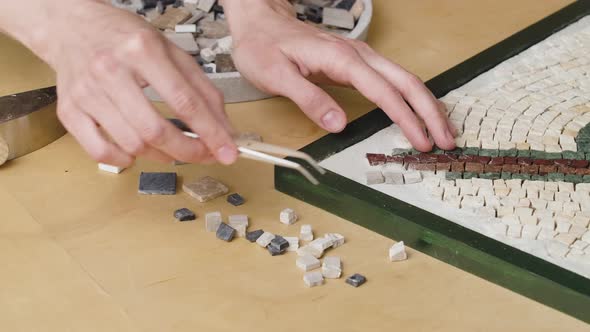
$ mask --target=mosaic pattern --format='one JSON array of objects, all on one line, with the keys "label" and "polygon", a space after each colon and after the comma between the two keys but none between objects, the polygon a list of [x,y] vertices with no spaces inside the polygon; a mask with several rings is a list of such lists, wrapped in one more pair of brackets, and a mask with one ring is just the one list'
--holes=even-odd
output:
[{"label": "mosaic pattern", "polygon": [[[584,271],[590,271],[590,116],[590,19],[586,18],[580,22],[536,45],[519,55],[503,63],[441,99],[446,104],[449,117],[460,133],[456,140],[458,149],[451,151],[434,150],[428,154],[401,148],[407,146],[407,141],[401,142],[394,141],[390,148],[391,153],[383,153],[383,145],[379,144],[375,150],[382,153],[366,153],[369,169],[365,177],[367,185],[406,185],[420,183],[420,186],[408,186],[408,196],[427,190],[430,196],[450,208],[465,210],[481,217],[481,221],[497,239],[518,239],[523,247],[540,255],[565,260]],[[536,248],[544,248],[542,253]]]}]

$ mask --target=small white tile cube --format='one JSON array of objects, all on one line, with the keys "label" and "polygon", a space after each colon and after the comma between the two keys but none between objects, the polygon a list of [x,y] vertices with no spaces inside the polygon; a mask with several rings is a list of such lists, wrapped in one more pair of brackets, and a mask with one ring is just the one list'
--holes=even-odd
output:
[{"label": "small white tile cube", "polygon": [[297,215],[293,209],[288,208],[283,210],[280,213],[280,222],[287,225],[291,225],[295,223],[298,219]]},{"label": "small white tile cube", "polygon": [[210,212],[212,213],[207,213],[205,216],[205,222],[206,230],[209,232],[216,232],[222,222],[222,216],[220,212]]},{"label": "small white tile cube", "polygon": [[275,235],[269,232],[264,232],[256,241],[256,243],[262,247],[267,247],[270,243],[275,237]]},{"label": "small white tile cube", "polygon": [[284,237],[284,238],[289,244],[289,248],[288,246],[287,251],[297,251],[299,248],[299,238],[297,237]]},{"label": "small white tile cube", "polygon": [[554,238],[557,234],[558,233],[553,230],[549,229],[543,229],[543,227],[537,237],[538,240],[549,240]]},{"label": "small white tile cube", "polygon": [[390,261],[402,261],[407,259],[407,254],[405,248],[404,242],[400,241],[391,246],[389,250],[389,257]]},{"label": "small white tile cube", "polygon": [[178,33],[195,33],[197,32],[197,28],[196,24],[179,24],[175,26],[175,32]]},{"label": "small white tile cube", "polygon": [[537,238],[537,237],[541,231],[541,227],[535,225],[527,224],[523,226],[522,231],[522,238],[525,239],[533,240]]},{"label": "small white tile cube", "polygon": [[120,174],[126,168],[122,167],[119,167],[102,163],[99,163],[98,166],[99,169],[103,171],[116,174]]},{"label": "small white tile cube", "polygon": [[313,271],[314,272],[309,272],[305,273],[303,278],[304,282],[307,287],[313,287],[322,285],[324,281],[323,274],[322,276],[321,272]]},{"label": "small white tile cube", "polygon": [[230,215],[228,218],[228,224],[233,227],[233,226],[244,225],[247,227],[249,226],[249,219],[247,215]]},{"label": "small white tile cube", "polygon": [[407,172],[403,174],[404,178],[405,184],[413,184],[422,182],[422,176],[420,172],[418,171],[410,171],[412,172]]},{"label": "small white tile cube", "polygon": [[302,270],[307,272],[315,269],[320,267],[320,260],[319,260],[313,256],[308,254],[306,254],[306,255],[298,257],[296,260],[296,266]]},{"label": "small white tile cube", "polygon": [[323,251],[319,250],[315,247],[309,246],[308,244],[297,249],[297,255],[300,256],[310,255],[316,258],[320,258],[323,254]]},{"label": "small white tile cube", "polygon": [[299,238],[303,241],[312,241],[314,237],[311,225],[307,224],[303,224],[305,225],[301,225]]},{"label": "small white tile cube", "polygon": [[523,227],[520,225],[509,225],[507,232],[507,236],[513,238],[521,238],[522,230]]},{"label": "small white tile cube", "polygon": [[330,279],[337,279],[341,277],[342,271],[342,265],[340,257],[332,256],[328,256],[330,257],[325,257],[322,263],[322,267],[321,272],[324,277]]},{"label": "small white tile cube", "polygon": [[340,234],[336,233],[328,233],[324,235],[324,237],[329,238],[332,242],[332,248],[336,248],[341,246],[344,244],[345,240],[344,236]]},{"label": "small white tile cube", "polygon": [[310,242],[308,245],[313,247],[317,249],[317,250],[321,250],[322,252],[329,248],[333,246],[333,241],[331,238],[321,237]]}]

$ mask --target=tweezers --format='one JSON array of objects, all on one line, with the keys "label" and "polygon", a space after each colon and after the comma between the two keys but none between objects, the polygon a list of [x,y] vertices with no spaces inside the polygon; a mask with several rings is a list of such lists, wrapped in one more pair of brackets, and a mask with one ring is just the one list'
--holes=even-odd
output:
[{"label": "tweezers", "polygon": [[[294,150],[284,147],[270,144],[248,139],[237,139],[236,142],[240,157],[272,164],[278,166],[292,169],[297,171],[315,185],[319,185],[319,181],[302,165],[296,162],[277,157],[270,154],[275,154],[304,160],[310,165],[319,173],[323,175],[327,172],[310,156],[303,152]],[[183,131],[183,134],[188,137],[198,139],[199,135],[187,131]]]}]

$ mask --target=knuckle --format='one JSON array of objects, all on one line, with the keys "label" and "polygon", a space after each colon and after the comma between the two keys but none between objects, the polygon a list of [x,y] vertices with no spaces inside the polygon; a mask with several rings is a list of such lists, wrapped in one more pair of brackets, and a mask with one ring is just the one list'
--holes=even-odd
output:
[{"label": "knuckle", "polygon": [[156,124],[156,125],[149,126],[143,129],[142,132],[142,138],[149,144],[155,146],[160,146],[163,142],[164,138],[165,130],[164,126],[160,124]]},{"label": "knuckle", "polygon": [[336,41],[331,42],[331,47],[335,54],[340,57],[348,60],[357,58],[358,55],[356,51],[352,45],[345,41],[338,40]]},{"label": "knuckle", "polygon": [[410,89],[421,88],[424,84],[422,80],[417,76],[413,74],[409,73],[405,81],[406,87]]},{"label": "knuckle", "polygon": [[112,74],[116,72],[119,67],[119,63],[115,56],[111,52],[107,51],[102,51],[95,54],[91,63],[91,70],[94,75]]},{"label": "knuckle", "polygon": [[112,152],[110,148],[105,144],[103,143],[99,143],[94,146],[90,147],[88,152],[91,157],[95,160],[99,162],[109,162],[112,158]]},{"label": "knuckle", "polygon": [[148,54],[157,50],[157,46],[159,45],[161,40],[155,32],[150,29],[142,29],[133,33],[128,40],[126,49],[129,56],[144,56]]}]

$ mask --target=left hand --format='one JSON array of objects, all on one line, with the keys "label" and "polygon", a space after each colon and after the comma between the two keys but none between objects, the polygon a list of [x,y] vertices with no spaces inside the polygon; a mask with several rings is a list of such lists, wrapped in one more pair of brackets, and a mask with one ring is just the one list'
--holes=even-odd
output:
[{"label": "left hand", "polygon": [[335,100],[314,83],[329,83],[353,87],[386,112],[391,119],[398,124],[414,147],[421,151],[431,151],[432,145],[425,130],[424,124],[438,147],[445,149],[455,149],[454,130],[442,110],[440,104],[419,78],[377,53],[364,42],[346,39],[326,32],[296,19],[293,7],[287,0],[223,0],[224,6],[234,41],[233,59],[237,67],[246,78],[261,90],[290,98],[305,112],[307,116],[327,131],[338,132],[343,130],[347,122],[345,113]]}]

